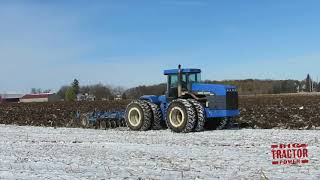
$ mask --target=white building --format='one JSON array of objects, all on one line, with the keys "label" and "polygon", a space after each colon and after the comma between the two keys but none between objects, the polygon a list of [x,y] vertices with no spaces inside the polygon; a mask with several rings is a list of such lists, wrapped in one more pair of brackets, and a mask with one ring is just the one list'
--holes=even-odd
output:
[{"label": "white building", "polygon": [[122,96],[119,94],[115,96],[114,100],[122,100]]},{"label": "white building", "polygon": [[96,99],[94,95],[91,95],[87,93],[81,94],[83,93],[79,93],[78,95],[77,93],[77,101],[95,101],[95,99]]}]

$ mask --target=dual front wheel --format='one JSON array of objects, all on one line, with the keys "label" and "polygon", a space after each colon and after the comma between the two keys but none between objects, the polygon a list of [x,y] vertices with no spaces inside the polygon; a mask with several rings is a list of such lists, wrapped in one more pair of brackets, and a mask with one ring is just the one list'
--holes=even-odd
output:
[{"label": "dual front wheel", "polygon": [[195,111],[194,106],[191,102],[185,99],[178,99],[171,102],[167,110],[167,125],[172,131],[177,132],[182,132],[186,133],[187,132],[191,132],[194,128],[196,124],[197,120],[197,115]]},{"label": "dual front wheel", "polygon": [[187,133],[192,131],[197,132],[203,131],[205,129],[216,130],[220,130],[225,129],[231,126],[231,119],[228,117],[219,118],[205,119],[205,110],[201,103],[194,99],[178,99],[172,101],[169,106],[167,110],[167,125],[172,131],[177,132],[183,132]]}]

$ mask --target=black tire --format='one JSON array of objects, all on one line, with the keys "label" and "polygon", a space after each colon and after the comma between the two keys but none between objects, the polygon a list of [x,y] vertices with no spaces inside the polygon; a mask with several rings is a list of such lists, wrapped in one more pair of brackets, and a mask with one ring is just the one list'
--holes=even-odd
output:
[{"label": "black tire", "polygon": [[106,128],[111,128],[111,122],[108,118],[106,121]]},{"label": "black tire", "polygon": [[125,119],[126,123],[131,130],[138,131],[146,131],[150,129],[152,124],[152,111],[147,102],[148,101],[140,100],[133,100],[127,107],[125,113]]},{"label": "black tire", "polygon": [[125,123],[124,119],[121,119],[120,121],[121,127],[126,127],[126,121]]},{"label": "black tire", "polygon": [[[180,132],[185,133],[191,132],[194,128],[196,121],[195,110],[193,106],[188,100],[184,99],[176,99],[178,100],[174,100],[169,104],[167,112],[167,124],[168,126],[172,131],[180,133]],[[180,120],[178,119],[181,118]]]},{"label": "black tire", "polygon": [[111,128],[116,128],[117,126],[116,121],[114,120],[109,121],[111,122]]},{"label": "black tire", "polygon": [[81,113],[80,116],[80,123],[81,127],[86,128],[89,126],[89,119],[88,121],[89,117],[89,113]]},{"label": "black tire", "polygon": [[121,120],[119,119],[116,120],[117,127],[121,127],[122,125]]},{"label": "black tire", "polygon": [[95,130],[96,129],[100,129],[100,126],[101,122],[100,121],[102,120],[98,119],[97,119],[94,125]]},{"label": "black tire", "polygon": [[188,99],[189,101],[194,107],[196,111],[196,122],[195,126],[194,131],[199,132],[203,131],[204,130],[205,120],[205,112],[204,108],[201,103],[194,99]]},{"label": "black tire", "polygon": [[159,105],[155,104],[156,103],[147,102],[150,107],[152,111],[152,122],[151,129],[154,130],[158,130],[162,129],[161,120],[162,122],[162,113],[160,108]]}]

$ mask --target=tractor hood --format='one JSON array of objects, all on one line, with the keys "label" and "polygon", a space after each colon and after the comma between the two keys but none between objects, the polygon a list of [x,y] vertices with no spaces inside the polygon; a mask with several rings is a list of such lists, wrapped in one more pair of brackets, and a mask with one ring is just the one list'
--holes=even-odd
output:
[{"label": "tractor hood", "polygon": [[210,84],[194,83],[196,84],[192,84],[192,92],[202,92],[207,93],[205,92],[211,93],[218,96],[225,96],[227,91],[236,91],[236,87],[234,86],[229,85],[215,84]]}]

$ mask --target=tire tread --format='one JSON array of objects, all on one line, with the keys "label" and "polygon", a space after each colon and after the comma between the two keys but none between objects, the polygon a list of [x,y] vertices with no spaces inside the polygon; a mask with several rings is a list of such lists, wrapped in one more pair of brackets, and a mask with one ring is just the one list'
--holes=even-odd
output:
[{"label": "tire tread", "polygon": [[[188,100],[184,99],[175,99],[177,100],[173,100],[169,105],[168,108],[170,108],[171,104],[177,102],[182,104],[186,110],[187,116],[187,122],[184,128],[180,131],[176,130],[177,129],[172,129],[173,131],[178,132],[186,133],[191,132],[194,128],[196,122],[195,109],[191,103]],[[168,123],[170,123],[169,122],[168,118],[166,122],[168,127],[170,127]]]},{"label": "tire tread", "polygon": [[203,131],[204,130],[205,120],[204,108],[201,103],[194,99],[188,99],[188,101],[192,104],[193,104],[194,107],[196,111],[195,110],[196,116],[196,122],[195,126],[194,131],[199,132]]},{"label": "tire tread", "polygon": [[152,113],[152,122],[151,129],[154,130],[158,130],[162,129],[161,120],[162,122],[162,113],[160,108],[159,105],[156,104],[151,102],[147,102],[151,109]]}]

